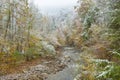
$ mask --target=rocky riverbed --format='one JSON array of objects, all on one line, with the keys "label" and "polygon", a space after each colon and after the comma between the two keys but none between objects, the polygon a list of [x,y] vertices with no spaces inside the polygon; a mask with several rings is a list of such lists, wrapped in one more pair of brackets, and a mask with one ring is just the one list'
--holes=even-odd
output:
[{"label": "rocky riverbed", "polygon": [[63,48],[63,49],[59,55],[60,56],[58,56],[54,59],[52,59],[46,62],[47,61],[42,61],[44,62],[40,64],[35,66],[32,66],[22,71],[24,72],[17,74],[12,74],[4,76],[2,76],[1,75],[0,80],[74,80],[74,79],[76,76],[78,71],[78,67],[77,62],[78,62],[80,57],[79,56],[80,51],[70,47],[67,47]]}]

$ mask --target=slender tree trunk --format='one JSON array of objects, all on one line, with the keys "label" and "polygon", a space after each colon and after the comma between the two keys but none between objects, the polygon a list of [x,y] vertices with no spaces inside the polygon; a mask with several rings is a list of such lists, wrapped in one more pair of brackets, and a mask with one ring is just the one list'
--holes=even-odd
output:
[{"label": "slender tree trunk", "polygon": [[9,7],[9,9],[8,18],[6,27],[5,32],[4,39],[6,39],[8,31],[8,29],[10,25],[10,20],[11,16],[10,13],[11,15],[10,9]]}]

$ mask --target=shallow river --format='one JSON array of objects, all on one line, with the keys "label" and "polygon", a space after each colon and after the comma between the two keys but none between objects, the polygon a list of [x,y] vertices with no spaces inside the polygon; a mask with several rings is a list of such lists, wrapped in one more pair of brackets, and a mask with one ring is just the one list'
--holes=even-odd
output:
[{"label": "shallow river", "polygon": [[74,80],[74,79],[76,76],[78,72],[78,66],[77,62],[78,62],[80,57],[79,54],[80,56],[80,51],[77,50],[73,48],[69,47],[65,47],[62,53],[63,57],[62,55],[60,58],[66,65],[67,63],[67,67],[61,71],[56,73],[57,74],[53,74],[49,75],[49,77],[45,80]]}]

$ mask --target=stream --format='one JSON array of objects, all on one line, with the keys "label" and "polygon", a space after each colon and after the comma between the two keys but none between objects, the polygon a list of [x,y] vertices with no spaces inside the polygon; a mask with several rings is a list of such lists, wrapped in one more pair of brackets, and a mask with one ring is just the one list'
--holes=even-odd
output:
[{"label": "stream", "polygon": [[58,72],[55,74],[53,74],[49,75],[47,79],[45,80],[74,80],[74,79],[76,76],[78,72],[78,67],[79,67],[77,63],[79,60],[80,56],[78,55],[80,55],[80,51],[75,49],[71,47],[65,47],[62,53],[62,57],[61,55],[60,60],[64,62],[67,66],[68,67],[65,67],[62,71]]}]

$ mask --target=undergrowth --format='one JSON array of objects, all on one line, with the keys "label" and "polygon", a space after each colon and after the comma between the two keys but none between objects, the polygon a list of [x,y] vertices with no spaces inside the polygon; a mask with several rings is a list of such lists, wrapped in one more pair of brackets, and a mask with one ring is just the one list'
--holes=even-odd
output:
[{"label": "undergrowth", "polygon": [[[87,75],[86,75],[81,72],[82,73],[78,74],[82,76],[77,79],[78,80],[120,80],[120,63],[119,65],[120,59],[120,45],[119,47],[120,42],[119,42],[120,37],[119,33],[120,23],[119,24],[120,18],[119,14],[120,12],[120,6],[119,4],[120,0],[108,0],[110,1],[104,0],[99,1],[95,0],[81,0],[80,3],[81,6],[77,8],[78,14],[83,24],[83,29],[82,36],[84,40],[84,44],[81,49],[82,49],[83,53],[82,54],[84,62],[83,68],[83,72],[86,71]],[[89,73],[90,71],[90,75]]]},{"label": "undergrowth", "polygon": [[[12,73],[15,67],[17,67],[23,63],[27,62],[31,62],[29,61],[34,60],[40,58],[44,56],[47,56],[45,51],[44,50],[43,46],[41,42],[43,41],[38,38],[34,36],[32,36],[30,37],[29,46],[27,46],[27,45],[23,43],[22,45],[21,43],[21,47],[18,47],[18,44],[16,42],[12,43],[11,44],[8,40],[5,45],[4,43],[3,45],[5,50],[1,50],[0,55],[0,75],[4,75],[7,74]],[[47,54],[51,55],[50,49],[49,51],[48,49]],[[1,45],[2,47],[2,42]]]}]

